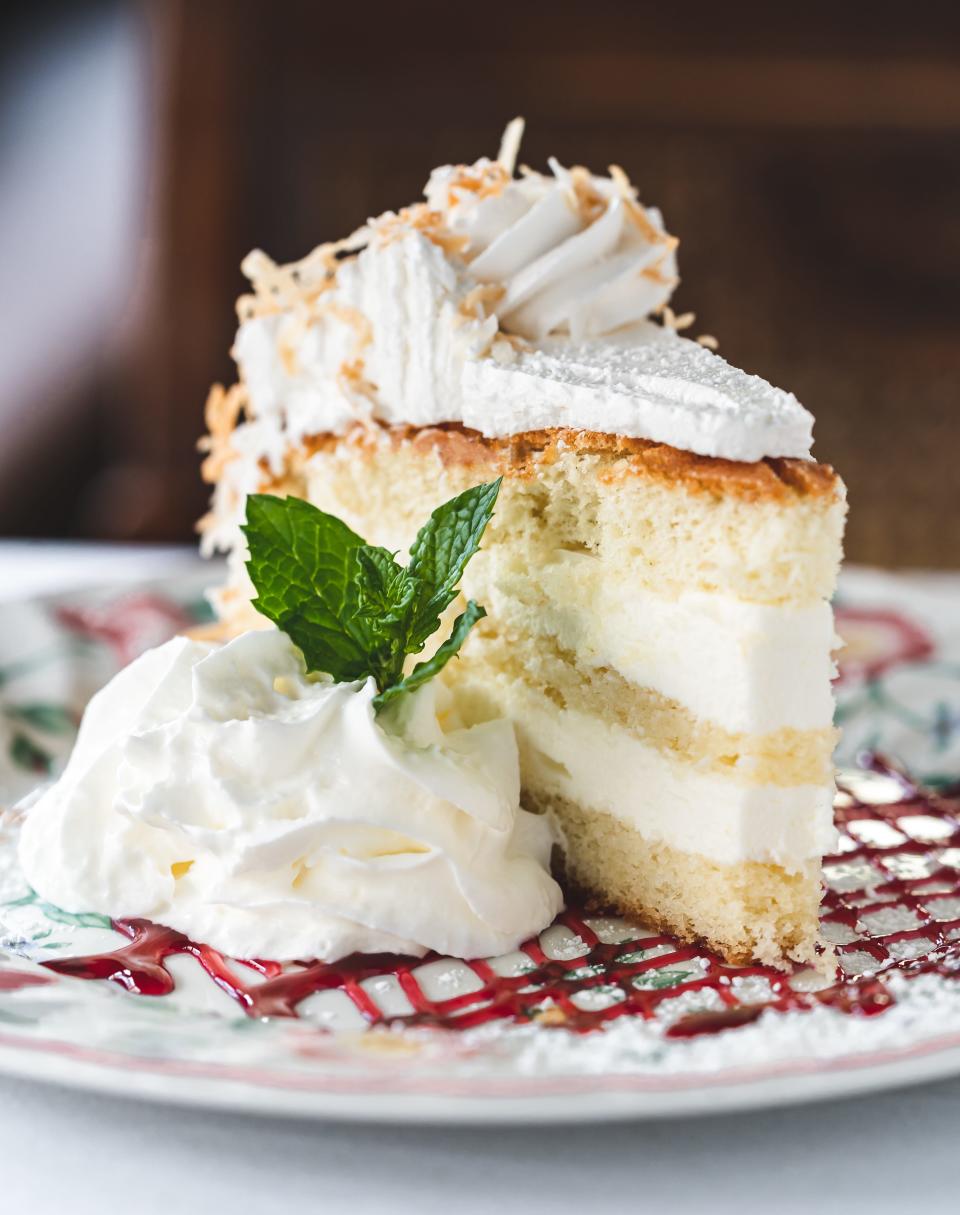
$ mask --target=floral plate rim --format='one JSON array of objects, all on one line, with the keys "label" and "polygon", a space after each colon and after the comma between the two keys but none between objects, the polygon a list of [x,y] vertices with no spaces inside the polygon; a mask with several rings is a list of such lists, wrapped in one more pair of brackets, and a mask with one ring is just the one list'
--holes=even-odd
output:
[{"label": "floral plate rim", "polygon": [[640,1121],[702,1116],[808,1104],[826,1100],[848,1099],[950,1078],[960,1074],[960,1036],[959,1032],[902,1047],[811,1063],[802,1060],[711,1075],[670,1076],[616,1075],[524,1078],[520,1085],[495,1085],[490,1092],[478,1092],[476,1081],[460,1081],[439,1092],[434,1082],[420,1092],[415,1085],[389,1089],[381,1083],[359,1093],[355,1080],[322,1076],[285,1077],[263,1069],[141,1060],[54,1041],[30,1041],[0,1032],[0,1075],[104,1095],[180,1107],[208,1108],[248,1115],[324,1121],[474,1125],[567,1124],[601,1121]]}]

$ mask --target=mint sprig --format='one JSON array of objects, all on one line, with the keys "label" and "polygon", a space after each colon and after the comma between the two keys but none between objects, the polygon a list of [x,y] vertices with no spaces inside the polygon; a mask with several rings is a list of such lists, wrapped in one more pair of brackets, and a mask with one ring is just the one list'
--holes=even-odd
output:
[{"label": "mint sprig", "polygon": [[455,599],[466,564],[477,550],[494,508],[501,483],[499,479],[467,490],[435,510],[411,546],[409,564],[404,568],[388,550],[368,544],[342,521],[298,498],[255,495],[248,497],[245,531],[250,555],[246,566],[258,595],[252,605],[285,632],[302,651],[308,670],[328,673],[337,682],[374,677],[378,689],[377,708],[413,690],[438,673],[459,650],[474,624],[486,614],[472,599],[436,652],[404,677],[405,658],[422,651],[428,638],[440,627],[440,616]]}]

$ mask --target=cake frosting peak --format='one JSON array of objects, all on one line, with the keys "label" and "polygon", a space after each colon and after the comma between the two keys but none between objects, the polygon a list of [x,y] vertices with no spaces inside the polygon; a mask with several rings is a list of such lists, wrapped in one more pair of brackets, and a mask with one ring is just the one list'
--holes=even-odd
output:
[{"label": "cake frosting peak", "polygon": [[492,300],[492,311],[506,331],[537,341],[554,332],[566,332],[575,338],[607,334],[663,309],[677,283],[676,238],[667,234],[660,211],[642,206],[624,171],[613,165],[609,177],[596,177],[580,166],[569,170],[551,158],[549,176],[528,170],[515,179],[502,163],[482,160],[471,166],[443,166],[432,173],[425,192],[429,210],[442,216],[446,227],[463,240],[462,256],[475,280],[501,287]]}]

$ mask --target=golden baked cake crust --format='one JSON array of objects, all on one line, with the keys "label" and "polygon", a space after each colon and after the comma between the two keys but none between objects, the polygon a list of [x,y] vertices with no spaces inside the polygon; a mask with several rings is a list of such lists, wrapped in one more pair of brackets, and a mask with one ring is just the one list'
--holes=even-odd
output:
[{"label": "golden baked cake crust", "polygon": [[535,475],[536,465],[553,461],[562,450],[613,457],[602,475],[610,480],[633,475],[662,480],[694,492],[731,495],[743,500],[778,500],[836,495],[841,481],[831,466],[797,459],[773,458],[749,464],[702,456],[648,440],[565,428],[527,432],[506,438],[487,438],[456,423],[422,428],[359,423],[345,435],[318,435],[304,439],[303,454],[311,454],[347,444],[359,454],[380,444],[386,437],[396,445],[407,443],[436,450],[444,464],[460,464],[488,471],[508,465],[513,476]]}]

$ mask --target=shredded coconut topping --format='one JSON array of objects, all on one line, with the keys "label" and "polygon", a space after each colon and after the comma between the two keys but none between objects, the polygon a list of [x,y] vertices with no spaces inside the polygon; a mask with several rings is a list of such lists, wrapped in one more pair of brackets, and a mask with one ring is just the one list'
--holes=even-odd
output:
[{"label": "shredded coconut topping", "polygon": [[497,157],[497,161],[503,168],[508,176],[512,176],[515,168],[517,158],[525,127],[525,120],[521,117],[516,117],[508,123],[504,131]]}]

